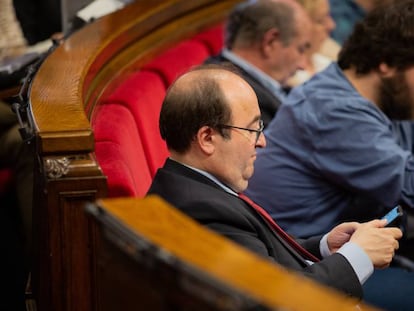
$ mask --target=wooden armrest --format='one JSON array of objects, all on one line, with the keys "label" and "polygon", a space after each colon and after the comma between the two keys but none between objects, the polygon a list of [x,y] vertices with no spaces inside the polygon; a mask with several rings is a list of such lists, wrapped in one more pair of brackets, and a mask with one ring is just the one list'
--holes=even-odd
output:
[{"label": "wooden armrest", "polygon": [[[158,197],[150,196],[143,199],[128,198],[99,200],[95,205],[90,205],[89,209],[100,225],[100,232],[123,253],[132,258],[135,264],[131,266],[131,273],[136,269],[153,270],[147,274],[155,276],[157,269],[175,275],[174,282],[170,284],[157,280],[155,289],[161,292],[174,293],[174,296],[187,296],[187,300],[196,299],[201,306],[207,306],[211,310],[257,310],[278,310],[356,310],[357,301],[345,297],[331,289],[322,286],[298,274],[289,271],[256,255],[227,239],[203,227]],[[144,280],[151,289],[151,278]],[[363,305],[363,310],[374,310],[369,307]],[[116,290],[118,285],[114,282],[111,287]],[[175,299],[170,297],[163,297],[163,299]],[[110,299],[106,290],[106,299]],[[111,269],[111,273],[117,272]]]}]

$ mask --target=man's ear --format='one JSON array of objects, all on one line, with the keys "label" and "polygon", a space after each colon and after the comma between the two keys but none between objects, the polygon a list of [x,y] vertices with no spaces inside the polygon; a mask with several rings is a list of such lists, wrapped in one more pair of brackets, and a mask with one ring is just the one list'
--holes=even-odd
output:
[{"label": "man's ear", "polygon": [[205,153],[209,155],[210,155],[214,152],[215,148],[215,144],[216,138],[219,133],[215,130],[208,126],[202,126],[198,131],[196,137],[199,148]]},{"label": "man's ear", "polygon": [[263,52],[266,57],[269,55],[274,53],[274,44],[276,43],[280,43],[280,35],[279,30],[275,28],[272,28],[265,32],[261,42],[261,47]]},{"label": "man's ear", "polygon": [[388,64],[384,63],[380,63],[379,68],[378,66],[378,71],[381,77],[386,78],[390,78],[394,76],[396,72],[397,71],[395,67],[390,67]]}]

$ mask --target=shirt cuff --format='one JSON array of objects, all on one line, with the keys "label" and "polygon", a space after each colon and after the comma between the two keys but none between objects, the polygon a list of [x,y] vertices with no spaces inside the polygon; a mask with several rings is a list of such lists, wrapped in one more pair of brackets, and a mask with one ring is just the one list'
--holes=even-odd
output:
[{"label": "shirt cuff", "polygon": [[324,258],[328,256],[332,254],[331,253],[329,249],[327,240],[328,234],[325,234],[320,241],[320,253],[323,259]]},{"label": "shirt cuff", "polygon": [[[371,275],[373,273],[374,269],[372,262],[368,255],[356,244],[351,242],[346,242],[337,252],[346,258],[354,270],[361,284],[364,284]],[[331,255],[331,253],[328,246],[327,239],[328,234],[325,234],[322,238],[320,242],[320,251],[322,258],[324,258]]]},{"label": "shirt cuff", "polygon": [[370,277],[374,270],[372,262],[368,255],[363,251],[363,249],[356,244],[351,242],[346,242],[337,252],[344,256],[348,261],[354,270],[361,284],[364,284],[366,280]]}]

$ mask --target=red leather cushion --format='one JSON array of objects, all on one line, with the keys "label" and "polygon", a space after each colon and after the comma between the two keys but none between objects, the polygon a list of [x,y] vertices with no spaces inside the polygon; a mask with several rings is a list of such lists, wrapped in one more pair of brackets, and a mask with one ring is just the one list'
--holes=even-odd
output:
[{"label": "red leather cushion", "polygon": [[195,36],[194,36],[193,40],[202,42],[208,49],[210,54],[214,55],[218,54],[223,47],[224,41],[223,27],[224,27],[222,23],[219,24],[200,33]]},{"label": "red leather cushion", "polygon": [[193,40],[186,40],[171,48],[166,51],[142,68],[145,70],[151,70],[160,74],[167,86],[169,86],[178,76],[187,71],[194,66],[203,63],[206,58],[210,55],[207,47],[202,42]]},{"label": "red leather cushion", "polygon": [[115,99],[121,104],[126,106],[131,112],[135,120],[136,124],[145,154],[151,176],[154,176],[157,169],[163,165],[169,154],[165,143],[162,139],[159,132],[159,116],[162,103],[166,92],[166,88],[161,78],[157,73],[146,71],[141,71],[131,75],[124,83],[117,88],[110,98]]},{"label": "red leather cushion", "polygon": [[196,36],[192,39],[184,41],[166,51],[143,67],[141,71],[131,74],[109,97],[94,115],[93,125],[96,143],[95,150],[97,158],[104,172],[108,177],[109,196],[143,196],[146,192],[157,169],[162,166],[169,154],[164,141],[160,137],[158,125],[160,109],[168,86],[180,75],[196,65],[203,63],[206,58],[219,52],[223,43],[222,25],[218,25]]},{"label": "red leather cushion", "polygon": [[95,151],[97,159],[104,173],[108,178],[108,197],[129,196],[144,196],[148,189],[152,180],[145,154],[133,115],[127,106],[123,105],[118,102],[107,102],[102,105],[97,113],[93,122],[93,126],[95,135]]}]

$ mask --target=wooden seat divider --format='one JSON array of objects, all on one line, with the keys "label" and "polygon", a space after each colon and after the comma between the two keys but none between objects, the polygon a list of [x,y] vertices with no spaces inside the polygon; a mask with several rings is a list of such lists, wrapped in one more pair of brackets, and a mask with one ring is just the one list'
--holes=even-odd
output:
[{"label": "wooden seat divider", "polygon": [[[199,43],[187,43],[192,46],[205,44],[206,49],[215,49],[220,45],[216,42],[207,44],[203,32],[223,22],[229,10],[239,1],[201,0],[194,1],[178,0],[159,0],[145,1],[137,0],[120,10],[90,23],[64,40],[47,58],[40,67],[30,87],[30,110],[34,127],[37,164],[35,171],[35,204],[33,213],[34,231],[34,261],[32,271],[33,289],[39,310],[72,310],[81,311],[100,310],[96,288],[96,228],[84,214],[85,203],[110,195],[129,195],[142,196],[159,162],[166,156],[165,152],[155,161],[157,153],[148,159],[147,154],[141,154],[141,159],[148,166],[136,168],[127,175],[132,157],[120,153],[112,139],[123,140],[145,151],[155,149],[148,149],[151,136],[142,135],[139,129],[126,138],[119,135],[107,136],[109,127],[122,129],[122,122],[135,119],[132,108],[113,96],[116,90],[125,86],[129,78],[138,75],[137,80],[150,76],[159,75],[155,58],[193,37]],[[126,175],[109,177],[106,172],[117,172],[125,168]],[[168,80],[164,76],[161,81],[164,88],[168,87]],[[94,131],[102,134],[98,144]],[[101,155],[107,157],[107,162],[102,163]],[[113,117],[118,110],[120,119]],[[137,122],[137,127],[147,125]],[[132,185],[129,190],[124,185]]]}]

